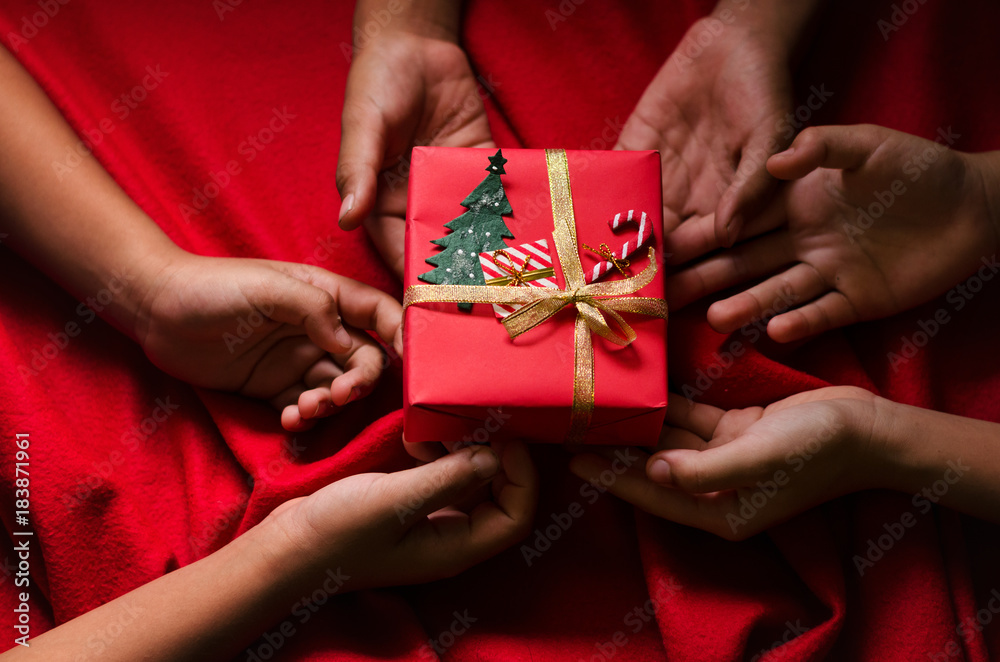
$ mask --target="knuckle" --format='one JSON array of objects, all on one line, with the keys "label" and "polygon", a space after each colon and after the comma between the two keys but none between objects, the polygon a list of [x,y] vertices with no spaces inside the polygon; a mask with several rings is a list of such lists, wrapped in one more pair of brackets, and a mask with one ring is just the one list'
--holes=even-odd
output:
[{"label": "knuckle", "polygon": [[807,146],[822,141],[822,135],[817,127],[807,127],[802,130],[796,140],[801,146]]},{"label": "knuckle", "polygon": [[371,385],[378,381],[381,375],[383,362],[381,352],[374,353],[371,359],[362,369],[362,375],[363,383],[367,385]]},{"label": "knuckle", "polygon": [[323,317],[335,317],[337,325],[341,325],[338,315],[338,308],[336,299],[330,293],[317,289],[317,294],[316,311]]},{"label": "knuckle", "polygon": [[749,274],[749,266],[746,258],[741,254],[736,254],[731,256],[731,264],[734,271],[741,280],[748,278]]}]

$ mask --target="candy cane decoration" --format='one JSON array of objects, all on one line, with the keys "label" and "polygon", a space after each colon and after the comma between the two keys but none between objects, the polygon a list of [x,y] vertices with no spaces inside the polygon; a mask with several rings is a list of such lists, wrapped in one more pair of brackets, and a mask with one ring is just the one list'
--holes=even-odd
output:
[{"label": "candy cane decoration", "polygon": [[[622,226],[630,223],[638,225],[638,233],[636,237],[624,243],[618,251],[612,251],[611,255],[619,262],[626,262],[628,257],[636,253],[652,236],[652,226],[647,221],[647,216],[645,212],[640,212],[641,216],[637,221],[634,217],[634,210],[629,210],[625,219],[622,213],[618,213],[608,224],[616,234]],[[585,282],[591,283],[615,269],[616,265],[611,260],[601,260],[585,277]]]}]

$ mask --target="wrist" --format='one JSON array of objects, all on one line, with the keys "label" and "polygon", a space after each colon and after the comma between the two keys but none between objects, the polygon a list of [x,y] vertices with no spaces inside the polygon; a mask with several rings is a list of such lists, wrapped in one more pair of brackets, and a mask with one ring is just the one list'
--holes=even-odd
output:
[{"label": "wrist", "polygon": [[317,539],[316,531],[304,517],[302,505],[308,496],[291,500],[279,506],[260,523],[246,534],[256,551],[257,559],[264,571],[281,574],[289,584],[307,583],[315,574],[322,574],[325,567],[337,564],[337,554],[333,541]]},{"label": "wrist", "polygon": [[130,277],[127,289],[123,296],[125,303],[121,321],[122,329],[141,345],[146,338],[155,309],[155,303],[157,298],[169,284],[171,280],[184,265],[202,258],[183,250],[168,240],[150,247],[145,251],[133,255],[127,270]]},{"label": "wrist", "polygon": [[878,398],[879,415],[872,431],[873,441],[882,449],[881,460],[877,468],[878,476],[876,487],[890,489],[913,495],[935,480],[939,472],[940,454],[936,443],[942,438],[947,438],[949,430],[939,428],[940,421],[935,412]]},{"label": "wrist", "polygon": [[823,4],[823,0],[720,0],[708,18],[735,29],[748,38],[764,44],[767,51],[789,66],[796,60]]},{"label": "wrist", "polygon": [[461,2],[449,0],[363,0],[357,4],[353,24],[353,44],[356,49],[364,48],[368,43],[379,37],[386,37],[390,38],[404,34],[458,43],[459,38],[461,11]]},{"label": "wrist", "polygon": [[892,424],[885,407],[893,403],[861,389],[856,389],[856,393],[849,392],[830,402],[840,411],[834,428],[839,438],[847,442],[848,453],[847,482],[851,491],[887,487],[883,484],[893,453],[887,442],[890,437],[885,428]]}]

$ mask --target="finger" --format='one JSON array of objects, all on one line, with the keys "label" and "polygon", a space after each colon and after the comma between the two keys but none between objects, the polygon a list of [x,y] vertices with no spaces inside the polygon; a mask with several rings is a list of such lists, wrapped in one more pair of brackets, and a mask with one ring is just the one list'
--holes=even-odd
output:
[{"label": "finger", "polygon": [[297,404],[293,404],[287,406],[282,409],[281,418],[281,424],[284,429],[291,432],[299,432],[311,429],[316,425],[317,419],[306,419],[302,417],[301,412]]},{"label": "finger", "polygon": [[372,330],[388,345],[393,347],[398,353],[402,354],[401,337],[398,333],[402,323],[403,310],[401,304],[392,296],[382,291],[351,279],[341,277],[340,291],[341,311],[347,324],[357,329]]},{"label": "finger", "polygon": [[354,348],[348,357],[336,356],[335,358],[343,363],[344,374],[334,379],[330,387],[330,396],[334,405],[340,407],[363,398],[370,393],[378,382],[383,369],[386,364],[384,355],[380,347],[370,339],[352,330],[352,334],[355,338]]},{"label": "finger", "polygon": [[[243,290],[247,300],[261,312],[274,321],[304,327],[307,334],[317,346],[330,353],[346,352],[351,346],[351,339],[341,320],[337,299],[331,293],[291,275],[283,267],[272,270],[270,277],[245,284]],[[275,267],[283,263],[270,263]]]},{"label": "finger", "polygon": [[611,488],[619,496],[654,514],[707,530],[730,540],[741,540],[783,522],[800,513],[845,493],[848,490],[832,489],[827,481],[803,474],[790,474],[778,470],[748,486],[702,494],[690,494],[667,486],[657,485],[652,479],[643,484],[628,477]]},{"label": "finger", "polygon": [[771,273],[792,261],[792,249],[787,232],[778,231],[721,253],[668,277],[665,282],[666,296],[672,308],[679,308],[719,291]]},{"label": "finger", "polygon": [[787,223],[786,203],[781,198],[784,192],[779,192],[774,197],[771,202],[757,213],[746,217],[736,238],[737,242],[743,242],[771,232],[783,226]]},{"label": "finger", "polygon": [[297,403],[299,397],[303,391],[308,390],[304,383],[299,382],[285,389],[269,400],[269,404],[274,408],[280,411],[289,406]]},{"label": "finger", "polygon": [[782,312],[792,307],[812,300],[829,290],[828,284],[813,266],[803,263],[799,263],[780,274],[774,276],[738,294],[714,303],[709,307],[707,317],[709,323],[717,332],[727,334],[755,320],[772,318],[776,312]]},{"label": "finger", "polygon": [[746,221],[754,216],[764,208],[777,186],[777,182],[766,169],[767,159],[777,150],[784,146],[788,142],[775,143],[773,135],[765,131],[758,131],[753,135],[744,149],[733,181],[723,195],[716,210],[716,238],[721,246],[728,247],[735,243]]},{"label": "finger", "polygon": [[[614,147],[615,150],[648,150],[655,149],[659,146],[661,138],[660,131],[644,119],[639,112],[633,112],[625,123]],[[645,93],[637,106],[645,106]]]},{"label": "finger", "polygon": [[778,342],[787,343],[813,336],[828,330],[852,324],[862,320],[848,298],[838,291],[832,291],[812,302],[771,319],[767,327],[768,336]]},{"label": "finger", "polygon": [[[722,248],[717,239],[715,228],[715,213],[704,216],[695,216],[686,220],[664,237],[664,250],[670,255],[669,264],[678,265],[687,263]],[[784,225],[787,219],[784,205],[772,203],[756,214],[747,219],[737,237],[737,241],[744,241],[770,232]]]},{"label": "finger", "polygon": [[450,576],[463,569],[489,558],[527,535],[533,520],[538,498],[538,477],[524,443],[509,442],[504,444],[496,443],[496,451],[501,459],[503,471],[494,478],[494,500],[481,502],[465,518],[458,512],[435,513],[421,524],[412,528],[406,538],[410,548],[402,550],[408,563],[430,567],[431,575]]},{"label": "finger", "polygon": [[[767,490],[755,487],[700,494],[691,494],[674,488],[658,485],[639,472],[630,472],[617,477],[607,488],[613,494],[655,516],[704,530],[732,541],[743,540],[784,521],[799,513],[822,503],[836,494],[831,495],[821,481],[803,481],[792,486],[768,486]],[[584,480],[595,482],[609,468],[604,458],[579,456],[571,462],[570,469]],[[745,508],[746,503],[752,503],[755,509],[748,513]]]},{"label": "finger", "polygon": [[309,429],[315,425],[315,421],[306,421],[301,417],[297,402],[302,393],[307,390],[305,384],[299,383],[290,387],[269,401],[272,407],[281,412],[280,419],[282,427],[286,430],[295,432]]},{"label": "finger", "polygon": [[373,209],[376,197],[377,177],[385,158],[387,128],[382,113],[361,93],[355,90],[352,79],[348,87],[342,118],[342,135],[336,174],[336,184],[342,200],[338,222],[342,229],[349,230],[357,228]]},{"label": "finger", "polygon": [[324,356],[311,367],[307,370],[302,379],[303,384],[310,389],[328,385],[336,378],[340,376],[344,373],[343,369],[329,356]]},{"label": "finger", "polygon": [[702,450],[706,448],[708,442],[698,435],[686,430],[669,426],[665,426],[661,431],[658,443],[655,450],[681,449]]},{"label": "finger", "polygon": [[699,451],[683,449],[660,451],[652,455],[647,462],[646,473],[651,479],[664,486],[674,487],[693,494],[700,494],[734,489],[750,486],[772,473],[773,458],[761,452],[762,443],[751,433],[725,444]]},{"label": "finger", "polygon": [[258,360],[246,381],[238,390],[242,394],[249,397],[264,399],[272,399],[285,390],[300,384],[301,376],[326,353],[309,339],[303,336],[294,336],[283,339],[276,343]]},{"label": "finger", "polygon": [[760,406],[729,410],[723,415],[715,429],[712,439],[707,445],[708,448],[713,448],[739,440],[744,436],[744,432],[760,420],[763,415],[764,409]]},{"label": "finger", "polygon": [[697,403],[671,392],[669,397],[665,421],[668,425],[690,431],[706,441],[712,439],[716,428],[725,411],[709,405]]},{"label": "finger", "polygon": [[[320,402],[324,400],[332,403],[327,386],[338,376],[344,372],[325,354],[321,359],[308,369],[300,382],[290,387],[270,400],[270,404],[281,412],[281,423],[283,428],[290,431],[302,431],[313,428],[318,418],[331,412],[320,412]],[[326,390],[325,397],[321,394],[308,395],[303,402],[303,396],[317,390]],[[303,412],[310,412],[310,416],[303,416]]]},{"label": "finger", "polygon": [[296,405],[299,416],[302,422],[314,422],[318,419],[330,416],[340,408],[333,401],[331,390],[327,385],[305,390],[301,393]]},{"label": "finger", "polygon": [[363,333],[350,329],[354,345],[348,354],[333,357],[338,362],[343,363],[343,369],[327,357],[322,359],[305,374],[304,381],[309,388],[302,391],[297,401],[297,412],[303,421],[318,419],[332,415],[349,403],[359,400],[369,394],[377,383],[385,363],[381,348]]},{"label": "finger", "polygon": [[664,251],[672,256],[667,260],[669,264],[683,264],[714,251],[720,247],[716,240],[714,228],[715,220],[715,214],[711,214],[704,216],[694,216],[683,221],[674,229],[664,236]]},{"label": "finger", "polygon": [[634,466],[643,466],[653,450],[648,448],[629,446],[617,446],[587,445],[584,450],[578,451],[577,454],[583,453],[600,455],[612,463],[612,465],[620,472],[622,467],[627,468]]},{"label": "finger", "polygon": [[464,558],[467,564],[479,563],[526,536],[533,521],[538,499],[538,476],[526,446],[522,441],[507,442],[499,442],[493,445],[502,462],[502,470],[491,484],[493,500],[484,502],[473,509],[469,515],[468,535],[456,540],[460,551],[456,553]]},{"label": "finger", "polygon": [[404,450],[413,458],[423,462],[431,462],[445,455],[447,452],[443,445],[437,442],[407,442],[404,433],[403,440]]},{"label": "finger", "polygon": [[530,521],[537,503],[538,493],[538,477],[536,469],[529,453],[527,445],[519,441],[510,441],[506,442],[494,442],[493,447],[502,459],[502,472],[504,479],[501,487],[494,496],[496,507],[511,521]]},{"label": "finger", "polygon": [[[316,266],[279,262],[274,262],[274,266],[294,277],[299,278],[325,292],[334,299],[344,322],[355,329],[372,330],[386,343],[401,353],[401,347],[395,347],[401,337],[398,333],[402,320],[402,308],[400,303],[392,296],[378,289],[350,278],[338,275]],[[339,351],[346,351],[349,346]]]},{"label": "finger", "polygon": [[836,126],[810,127],[800,133],[788,150],[773,156],[768,160],[767,169],[777,178],[786,180],[799,179],[818,168],[853,170],[862,167],[885,139],[885,131],[871,125],[857,125],[855,126]]},{"label": "finger", "polygon": [[499,472],[501,468],[500,460],[491,448],[484,446],[478,446],[444,456],[437,460],[416,468],[391,474],[386,477],[386,485],[379,502],[372,505],[382,510],[386,519],[401,519],[408,528],[432,513],[460,501]]},{"label": "finger", "polygon": [[724,515],[737,503],[731,493],[703,495],[696,495],[658,485],[647,478],[642,467],[635,467],[619,475],[609,484],[601,478],[612,470],[610,461],[592,454],[574,456],[570,463],[570,470],[583,480],[600,485],[616,496],[655,516],[725,536],[728,529]]}]

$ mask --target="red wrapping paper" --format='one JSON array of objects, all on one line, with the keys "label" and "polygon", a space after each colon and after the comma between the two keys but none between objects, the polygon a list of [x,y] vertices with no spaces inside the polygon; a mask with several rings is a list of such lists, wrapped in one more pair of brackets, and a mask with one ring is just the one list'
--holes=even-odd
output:
[{"label": "red wrapping paper", "polygon": [[[574,307],[569,306],[547,322],[512,341],[488,304],[475,304],[471,313],[459,311],[455,303],[413,305],[406,309],[404,324],[404,436],[408,442],[482,442],[513,438],[556,443],[564,441],[570,428],[574,378]],[[646,445],[657,442],[667,403],[666,320],[624,313],[639,337],[624,349],[594,334],[595,409],[584,443]],[[654,230],[650,245],[662,260],[662,205],[660,187],[660,159],[656,152],[567,151],[579,247],[585,271],[601,259],[581,246],[618,245],[637,232],[634,225],[614,234],[608,223],[616,214],[630,210],[645,211]],[[460,203],[478,184],[494,150],[426,147],[414,149],[411,166],[406,235],[405,286],[425,284],[416,277],[434,268],[425,261],[441,249],[429,242],[448,234],[443,225],[466,210]],[[552,240],[553,218],[544,150],[512,149],[502,152],[508,160],[502,180],[514,214],[504,219],[515,238],[506,242],[511,246],[548,238],[560,289],[566,286]],[[662,262],[656,279],[632,296],[663,297]],[[631,259],[633,275],[639,273],[649,264],[646,247]]]}]

